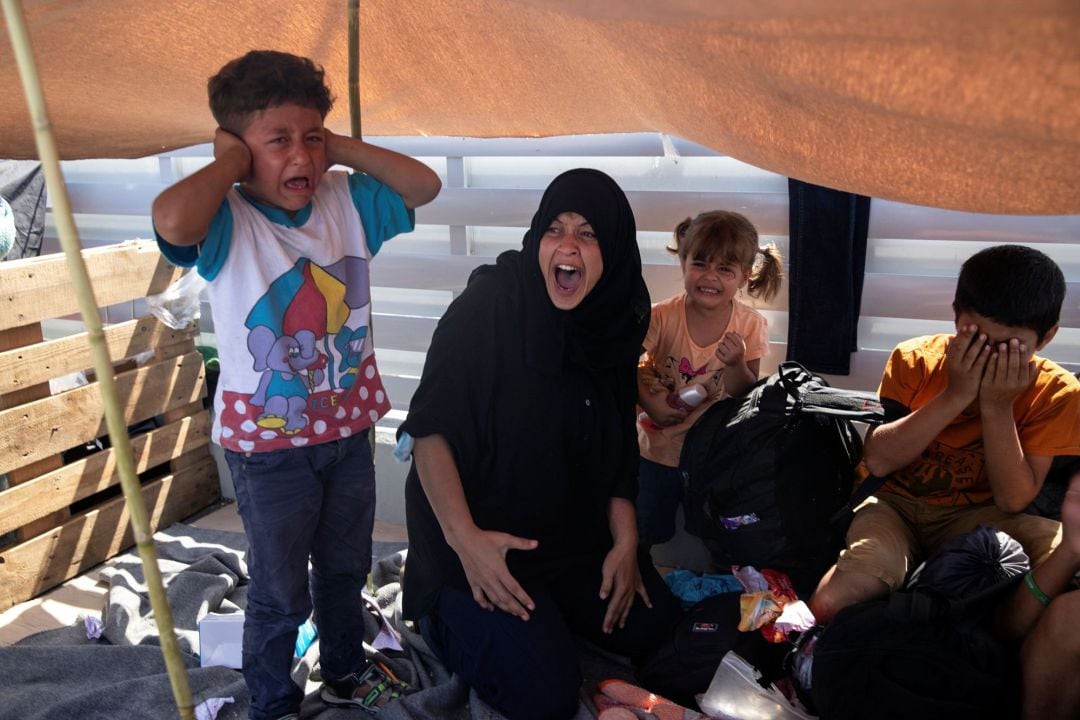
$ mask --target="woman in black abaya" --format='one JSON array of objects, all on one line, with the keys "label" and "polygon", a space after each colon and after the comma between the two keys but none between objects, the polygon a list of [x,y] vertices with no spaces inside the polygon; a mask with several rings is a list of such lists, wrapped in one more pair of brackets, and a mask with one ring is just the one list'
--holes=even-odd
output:
[{"label": "woman in black abaya", "polygon": [[573,635],[580,635],[616,653],[638,660],[665,640],[679,618],[678,605],[645,555],[639,556],[634,511],[638,458],[634,419],[637,356],[649,321],[650,300],[642,276],[633,214],[623,192],[611,178],[596,170],[578,169],[559,175],[546,190],[520,250],[504,252],[494,265],[478,268],[438,325],[403,431],[415,438],[414,461],[405,489],[410,548],[404,580],[405,617],[418,620],[425,638],[449,668],[463,677],[486,701],[511,718],[569,718],[576,712],[581,678]]}]

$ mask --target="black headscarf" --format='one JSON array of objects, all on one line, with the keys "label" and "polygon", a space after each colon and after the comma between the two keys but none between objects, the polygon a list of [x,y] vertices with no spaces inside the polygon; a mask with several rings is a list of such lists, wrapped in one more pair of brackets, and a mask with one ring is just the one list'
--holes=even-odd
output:
[{"label": "black headscarf", "polygon": [[[524,305],[530,361],[541,363],[568,355],[580,364],[599,369],[636,361],[649,323],[650,298],[642,276],[634,216],[625,194],[612,178],[596,169],[574,169],[557,176],[546,189],[529,228],[524,237],[522,250],[503,253],[497,261],[504,271],[513,266],[519,278]],[[596,232],[603,261],[603,270],[598,282],[578,306],[568,311],[556,309],[548,295],[540,265],[539,254],[540,241],[554,218],[565,212],[574,212],[585,218]]]}]

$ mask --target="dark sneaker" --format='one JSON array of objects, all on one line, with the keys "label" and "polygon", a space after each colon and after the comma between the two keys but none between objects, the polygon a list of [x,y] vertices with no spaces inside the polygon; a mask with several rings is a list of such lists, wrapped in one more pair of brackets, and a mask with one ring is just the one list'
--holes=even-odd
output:
[{"label": "dark sneaker", "polygon": [[328,704],[339,706],[353,706],[361,708],[371,713],[375,713],[392,700],[402,696],[408,689],[408,685],[398,680],[386,668],[370,661],[364,669],[353,673],[339,680],[333,681],[324,678],[321,698]]}]

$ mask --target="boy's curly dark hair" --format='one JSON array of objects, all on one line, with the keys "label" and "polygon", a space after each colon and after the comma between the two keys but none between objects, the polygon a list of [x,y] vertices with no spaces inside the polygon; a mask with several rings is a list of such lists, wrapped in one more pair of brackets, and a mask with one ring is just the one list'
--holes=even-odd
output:
[{"label": "boy's curly dark hair", "polygon": [[1066,291],[1064,275],[1058,265],[1049,257],[1040,251],[1022,245],[1000,245],[987,248],[971,256],[961,267],[953,303],[954,313],[972,312],[1007,326],[1035,330],[1040,344],[1046,335],[1058,322]]},{"label": "boy's curly dark hair", "polygon": [[283,52],[268,50],[253,50],[243,56],[230,61],[208,80],[209,107],[219,126],[236,134],[241,134],[246,128],[253,113],[288,103],[316,109],[324,120],[333,105],[333,98],[324,80],[324,70],[309,59]]}]

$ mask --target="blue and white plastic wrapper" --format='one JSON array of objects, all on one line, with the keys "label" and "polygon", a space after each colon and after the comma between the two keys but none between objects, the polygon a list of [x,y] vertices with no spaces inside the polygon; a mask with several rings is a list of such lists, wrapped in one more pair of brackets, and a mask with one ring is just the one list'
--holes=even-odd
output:
[{"label": "blue and white plastic wrapper", "polygon": [[406,432],[402,432],[401,436],[396,444],[392,454],[396,461],[403,463],[410,462],[414,444],[414,439]]},{"label": "blue and white plastic wrapper", "polygon": [[317,630],[311,617],[303,624],[299,626],[294,651],[296,657],[302,658],[317,636]]}]

